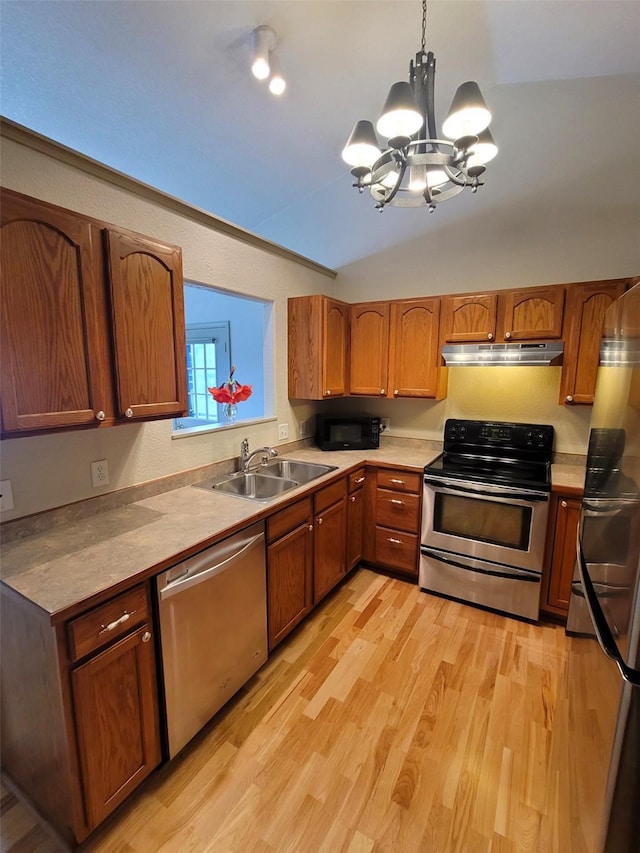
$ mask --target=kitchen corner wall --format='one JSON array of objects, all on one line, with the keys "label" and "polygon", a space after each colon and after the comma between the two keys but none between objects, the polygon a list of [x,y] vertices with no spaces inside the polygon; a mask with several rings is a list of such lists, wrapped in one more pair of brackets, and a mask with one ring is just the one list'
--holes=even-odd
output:
[{"label": "kitchen corner wall", "polygon": [[[248,436],[251,447],[279,444],[278,423],[289,424],[289,441],[298,438],[298,423],[311,417],[313,405],[291,405],[287,396],[287,296],[334,292],[334,277],[272,252],[249,244],[171,210],[149,197],[105,180],[33,148],[4,137],[1,141],[1,182],[3,186],[104,221],[183,247],[184,279],[272,301],[273,363],[266,366],[266,374],[272,377],[273,420],[173,440],[170,420],[3,440],[0,445],[1,477],[12,481],[15,509],[2,514],[3,521],[92,497],[239,455],[241,439]],[[101,459],[108,460],[110,481],[109,487],[94,489],[91,484],[90,462]]]}]

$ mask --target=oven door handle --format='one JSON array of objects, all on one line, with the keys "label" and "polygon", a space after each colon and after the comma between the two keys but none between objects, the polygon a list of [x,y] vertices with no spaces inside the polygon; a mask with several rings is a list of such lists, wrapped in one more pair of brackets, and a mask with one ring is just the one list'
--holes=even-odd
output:
[{"label": "oven door handle", "polygon": [[640,686],[640,672],[627,664],[620,653],[611,630],[602,610],[593,583],[590,579],[587,566],[582,549],[580,538],[578,532],[577,543],[577,558],[579,573],[585,599],[597,640],[602,650],[617,666],[624,680],[636,686]]},{"label": "oven door handle", "polygon": [[529,502],[547,502],[549,498],[547,494],[533,493],[520,493],[508,491],[494,491],[483,489],[473,489],[447,483],[437,479],[432,479],[424,476],[424,485],[432,485],[437,487],[441,490],[454,494],[458,492],[475,496],[491,497],[518,500]]},{"label": "oven door handle", "polygon": [[442,556],[425,547],[421,547],[421,553],[426,556],[437,561],[465,570],[485,575],[526,582],[536,583],[540,583],[541,577],[539,573],[534,572],[524,569],[516,569],[517,574],[497,570],[474,567],[447,557]]}]

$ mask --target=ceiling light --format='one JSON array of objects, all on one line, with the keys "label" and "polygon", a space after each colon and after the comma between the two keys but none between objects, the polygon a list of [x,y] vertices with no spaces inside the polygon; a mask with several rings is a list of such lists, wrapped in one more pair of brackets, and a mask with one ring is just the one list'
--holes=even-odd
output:
[{"label": "ceiling light", "polygon": [[270,55],[270,68],[269,89],[272,94],[279,96],[286,90],[286,82],[282,74],[277,56],[272,52]]},{"label": "ceiling light", "polygon": [[349,164],[359,192],[368,187],[380,211],[387,205],[410,207],[426,207],[432,212],[437,204],[457,195],[467,186],[475,193],[482,184],[480,178],[486,170],[485,164],[495,156],[498,150],[488,129],[491,116],[476,82],[467,82],[458,87],[443,127],[444,139],[437,139],[434,102],[435,78],[435,58],[432,52],[426,52],[426,0],[422,1],[422,39],[421,48],[409,65],[409,81],[393,83],[375,128],[386,143],[381,150],[371,121],[357,121],[341,156]]}]

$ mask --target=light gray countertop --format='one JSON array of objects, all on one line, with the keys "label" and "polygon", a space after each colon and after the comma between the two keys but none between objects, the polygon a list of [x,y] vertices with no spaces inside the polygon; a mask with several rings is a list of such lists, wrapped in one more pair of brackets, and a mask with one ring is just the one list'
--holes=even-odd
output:
[{"label": "light gray countertop", "polygon": [[[337,466],[337,470],[264,503],[249,500],[187,485],[116,507],[8,542],[2,548],[2,582],[49,614],[56,622],[70,614],[78,605],[112,591],[116,592],[163,569],[187,555],[195,553],[223,535],[267,516],[284,504],[363,462],[409,467],[419,471],[440,452],[439,442],[400,441],[396,444],[385,443],[379,450],[324,452],[308,447],[282,453],[283,457],[314,461]],[[581,485],[585,469],[575,465],[553,465],[552,473],[554,487]]]}]

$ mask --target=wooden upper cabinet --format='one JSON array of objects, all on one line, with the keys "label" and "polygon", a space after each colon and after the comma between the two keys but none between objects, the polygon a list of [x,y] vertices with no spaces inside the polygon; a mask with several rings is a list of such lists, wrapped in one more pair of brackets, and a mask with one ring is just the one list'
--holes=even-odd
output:
[{"label": "wooden upper cabinet", "polygon": [[105,233],[108,254],[109,280],[113,317],[113,339],[116,370],[116,397],[119,417],[138,419],[179,416],[187,410],[186,368],[183,296],[182,259],[180,249],[134,234],[107,229]]},{"label": "wooden upper cabinet", "polygon": [[497,293],[480,293],[473,294],[444,296],[440,299],[442,303],[442,332],[441,339],[445,343],[485,342],[495,340],[497,313]]},{"label": "wooden upper cabinet", "polygon": [[99,252],[99,234],[87,220],[44,203],[4,190],[2,194],[1,221],[0,291],[1,325],[0,333],[2,365],[0,369],[3,432],[17,432],[91,424],[111,412],[112,402]]},{"label": "wooden upper cabinet", "polygon": [[349,390],[351,395],[374,396],[387,396],[389,339],[390,302],[372,302],[351,305],[350,358]]},{"label": "wooden upper cabinet", "polygon": [[439,340],[440,298],[433,298],[395,302],[391,304],[389,358],[389,394],[396,398],[401,397],[435,397],[437,392],[439,363]]},{"label": "wooden upper cabinet", "polygon": [[187,400],[182,268],[180,249],[128,232],[120,232],[92,219],[8,190],[3,190],[0,298],[2,433],[6,436],[64,428],[106,425],[129,418],[171,417],[186,412]]},{"label": "wooden upper cabinet", "polygon": [[620,279],[568,285],[567,312],[563,366],[560,394],[560,404],[593,404],[599,360],[600,346],[604,324],[604,315],[613,302],[625,291],[628,279]]},{"label": "wooden upper cabinet", "polygon": [[499,294],[498,340],[509,341],[560,339],[562,335],[565,292],[564,286],[548,286],[542,288],[506,291]]},{"label": "wooden upper cabinet", "polygon": [[292,297],[288,301],[288,396],[293,399],[320,399],[344,396],[346,392],[347,372],[349,316],[350,308],[348,304],[320,295]]}]

